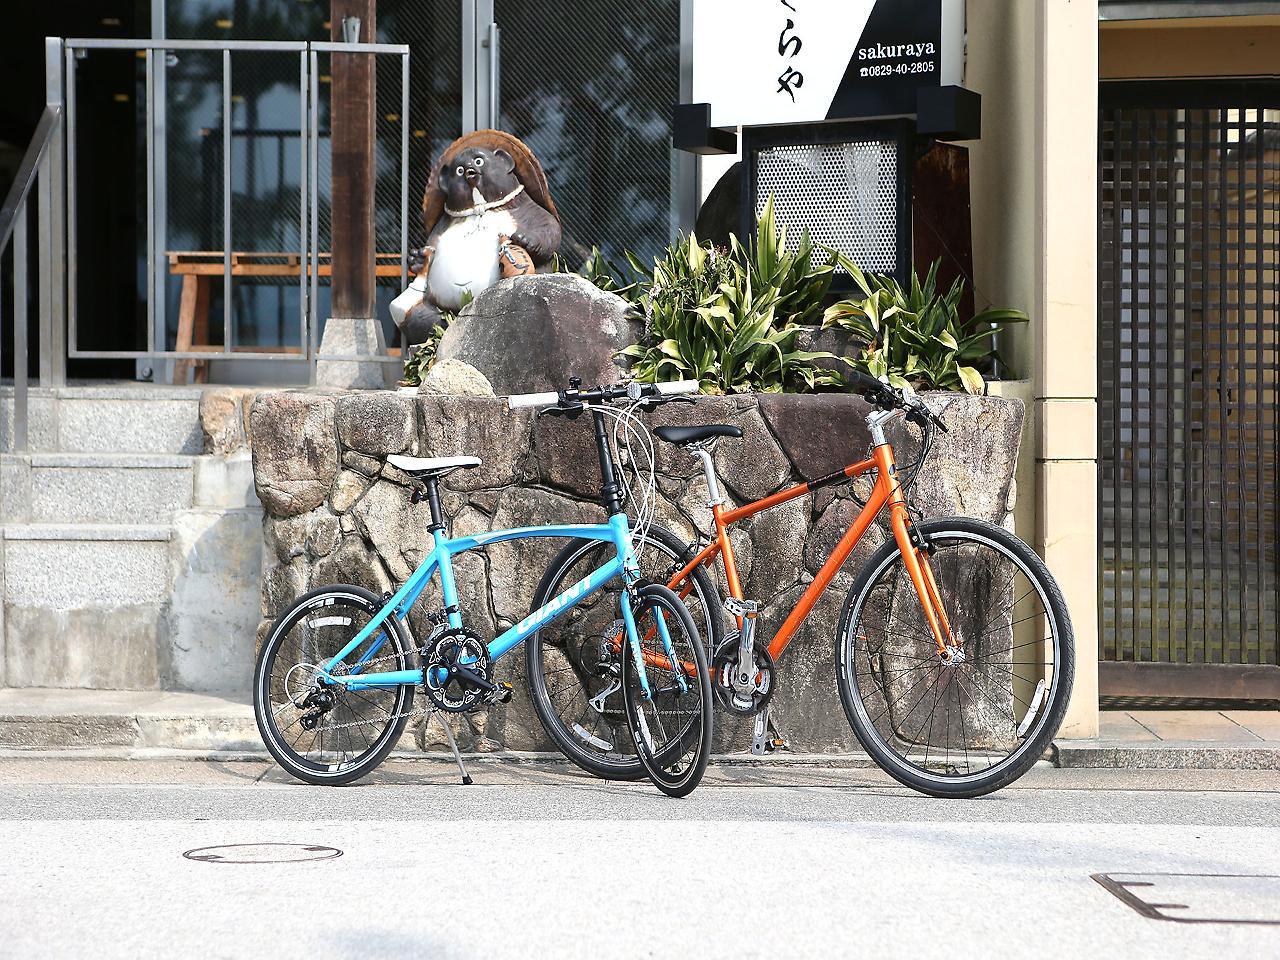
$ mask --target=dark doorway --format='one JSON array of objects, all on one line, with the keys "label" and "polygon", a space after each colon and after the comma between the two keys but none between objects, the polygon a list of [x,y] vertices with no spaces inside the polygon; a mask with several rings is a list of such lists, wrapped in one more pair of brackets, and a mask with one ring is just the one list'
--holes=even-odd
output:
[{"label": "dark doorway", "polygon": [[1276,442],[1280,365],[1280,84],[1274,81],[1103,83],[1100,123],[1099,439],[1101,694],[1280,699]]}]

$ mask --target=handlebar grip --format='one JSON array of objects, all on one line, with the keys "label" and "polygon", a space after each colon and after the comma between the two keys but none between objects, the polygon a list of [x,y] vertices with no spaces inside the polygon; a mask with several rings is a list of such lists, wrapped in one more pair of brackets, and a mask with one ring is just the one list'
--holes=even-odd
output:
[{"label": "handlebar grip", "polygon": [[553,405],[559,403],[559,394],[555,392],[513,395],[507,398],[508,408],[512,409]]},{"label": "handlebar grip", "polygon": [[700,389],[700,383],[696,380],[681,380],[683,381],[666,382],[656,384],[658,392],[664,395],[677,395],[698,393]]},{"label": "handlebar grip", "polygon": [[860,370],[853,370],[850,377],[858,384],[860,389],[866,391],[882,391],[888,388],[887,384],[872,376]]}]

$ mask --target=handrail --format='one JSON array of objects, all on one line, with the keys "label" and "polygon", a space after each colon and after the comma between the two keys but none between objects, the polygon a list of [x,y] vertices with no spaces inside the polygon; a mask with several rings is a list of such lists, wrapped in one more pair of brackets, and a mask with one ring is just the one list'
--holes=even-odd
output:
[{"label": "handrail", "polygon": [[16,174],[15,178],[0,210],[0,252],[6,247],[15,227],[19,213],[23,210],[26,199],[37,179],[40,164],[47,152],[61,120],[62,108],[56,105],[46,105],[34,134]]}]

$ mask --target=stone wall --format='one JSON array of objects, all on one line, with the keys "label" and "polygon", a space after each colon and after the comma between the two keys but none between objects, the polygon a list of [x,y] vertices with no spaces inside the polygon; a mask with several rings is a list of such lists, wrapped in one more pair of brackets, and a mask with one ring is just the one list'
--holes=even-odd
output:
[{"label": "stone wall", "polygon": [[[588,420],[535,419],[529,411],[510,412],[501,398],[411,396],[387,392],[348,394],[288,390],[260,395],[251,411],[254,481],[265,512],[261,641],[274,618],[306,589],[346,581],[380,592],[394,590],[426,556],[429,544],[427,504],[411,505],[408,478],[384,462],[389,453],[434,456],[472,453],[485,461],[480,468],[453,474],[442,483],[442,499],[455,535],[528,524],[600,520],[598,467]],[[670,404],[650,415],[651,424],[725,422],[741,426],[744,439],[721,441],[714,456],[725,493],[737,503],[759,498],[799,480],[822,476],[864,456],[869,444],[861,398],[833,395],[700,396],[695,404]],[[945,417],[951,433],[938,434],[930,462],[916,485],[914,498],[926,517],[961,513],[1009,525],[1015,497],[1014,475],[1024,407],[1020,401],[935,392],[924,399]],[[845,486],[786,503],[736,527],[735,542],[745,592],[764,605],[763,633],[771,637],[858,510]],[[885,540],[884,527],[873,526],[780,660],[780,684],[773,700],[776,721],[798,752],[841,752],[855,748],[835,687],[833,662],[836,621],[857,567]],[[541,539],[496,545],[456,559],[464,621],[481,635],[492,636],[527,614],[538,579],[562,541]],[[498,664],[498,676],[517,685],[513,703],[458,720],[463,749],[550,750],[532,709],[523,680],[523,650],[517,650]],[[696,459],[658,442],[659,521],[687,539],[709,528],[706,486]],[[718,712],[721,750],[748,747],[750,726]],[[896,422],[892,434],[901,464],[915,459],[914,429]],[[409,618],[417,636],[426,636],[424,614],[439,608],[438,594],[428,589]],[[415,741],[423,749],[441,745],[431,731],[418,728]]]}]

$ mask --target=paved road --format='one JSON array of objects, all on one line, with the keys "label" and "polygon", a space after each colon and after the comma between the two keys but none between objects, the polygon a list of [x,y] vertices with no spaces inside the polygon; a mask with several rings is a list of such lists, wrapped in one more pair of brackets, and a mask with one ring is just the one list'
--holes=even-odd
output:
[{"label": "paved road", "polygon": [[[264,763],[95,762],[8,759],[0,768],[0,957],[372,957],[519,958],[708,957],[1039,957],[1280,957],[1280,925],[1175,922],[1145,917],[1091,877],[1107,873],[1137,898],[1184,905],[1163,912],[1203,920],[1280,919],[1280,880],[1133,876],[1155,874],[1280,875],[1280,775],[1268,772],[1035,770],[1016,787],[983,801],[951,802],[918,797],[868,770],[718,767],[687,801],[666,801],[644,785],[601,784],[558,766],[476,764],[474,787],[460,787],[445,764],[392,763],[365,787],[324,790],[293,785]],[[183,858],[183,852],[237,844],[286,844],[340,849],[341,857],[283,863],[230,863],[229,858],[323,857],[328,851],[278,847],[218,849]]]}]

